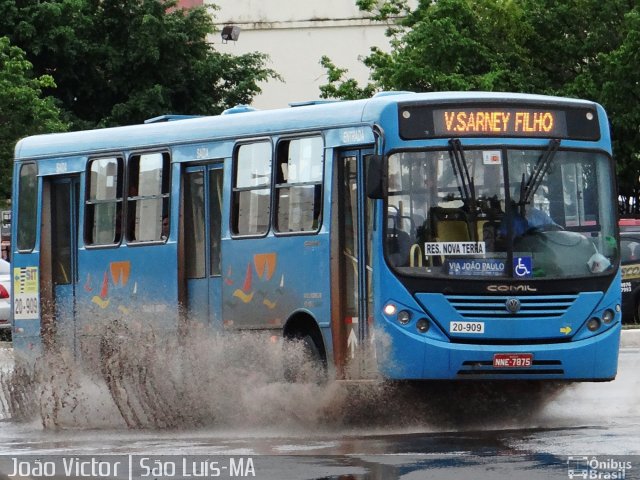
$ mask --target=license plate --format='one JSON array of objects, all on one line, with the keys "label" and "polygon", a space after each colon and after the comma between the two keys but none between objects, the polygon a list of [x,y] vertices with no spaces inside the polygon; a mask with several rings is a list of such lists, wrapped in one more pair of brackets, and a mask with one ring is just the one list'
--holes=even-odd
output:
[{"label": "license plate", "polygon": [[493,361],[493,366],[496,368],[524,368],[531,367],[533,359],[533,354],[527,353],[509,353],[505,354],[494,354]]},{"label": "license plate", "polygon": [[450,333],[462,333],[479,334],[483,334],[485,325],[484,322],[475,322],[455,321],[451,321],[450,324]]}]

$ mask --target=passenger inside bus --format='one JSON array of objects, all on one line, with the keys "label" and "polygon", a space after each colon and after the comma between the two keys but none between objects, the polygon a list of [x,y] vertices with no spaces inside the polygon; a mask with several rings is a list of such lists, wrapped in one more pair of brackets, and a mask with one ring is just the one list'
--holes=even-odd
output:
[{"label": "passenger inside bus", "polygon": [[162,220],[161,239],[165,241],[168,237],[169,233],[169,219],[167,215],[162,216]]},{"label": "passenger inside bus", "polygon": [[546,212],[531,205],[527,205],[525,208],[525,217],[527,221],[529,229],[548,230],[559,230],[563,228],[551,218]]},{"label": "passenger inside bus", "polygon": [[[527,205],[524,209],[524,217],[520,208],[512,200],[510,208],[513,233],[513,238],[521,237],[528,232],[538,230],[559,230],[563,228],[558,224],[545,212],[531,205]],[[506,238],[508,233],[507,226],[507,219],[509,216],[505,214],[498,228],[498,235],[502,238]]]},{"label": "passenger inside bus", "polygon": [[408,264],[410,250],[412,242],[410,234],[405,229],[406,220],[400,215],[398,211],[394,212],[395,208],[392,208],[387,220],[388,222],[387,226],[389,234],[389,239],[388,243],[389,249],[389,259],[393,266],[404,266]]}]

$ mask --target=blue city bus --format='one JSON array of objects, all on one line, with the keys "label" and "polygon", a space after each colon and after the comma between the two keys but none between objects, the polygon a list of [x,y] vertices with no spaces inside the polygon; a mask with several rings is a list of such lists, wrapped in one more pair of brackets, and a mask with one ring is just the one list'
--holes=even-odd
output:
[{"label": "blue city bus", "polygon": [[28,137],[18,143],[15,151],[12,247],[13,291],[13,342],[18,355],[35,356],[62,342],[80,357],[92,348],[100,323],[129,324],[175,336],[195,325],[217,332],[260,332],[271,338],[299,341],[338,378],[554,380],[604,381],[615,378],[621,327],[619,254],[614,169],[607,116],[601,106],[589,101],[525,94],[466,92],[431,93],[383,92],[367,100],[305,103],[266,112],[238,106],[219,116],[186,118],[159,117],[140,125]]}]

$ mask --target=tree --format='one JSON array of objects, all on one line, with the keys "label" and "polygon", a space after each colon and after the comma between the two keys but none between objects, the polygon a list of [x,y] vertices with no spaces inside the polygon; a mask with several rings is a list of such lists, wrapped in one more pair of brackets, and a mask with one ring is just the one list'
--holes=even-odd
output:
[{"label": "tree", "polygon": [[640,130],[640,67],[640,7],[632,0],[565,0],[420,0],[415,8],[409,8],[406,0],[355,0],[359,7],[371,13],[374,19],[391,23],[388,33],[392,50],[386,53],[374,47],[363,61],[370,69],[370,82],[364,87],[346,76],[346,71],[336,66],[327,58],[321,59],[329,75],[329,83],[321,87],[322,96],[344,98],[365,97],[378,90],[444,91],[457,90],[515,91],[586,98],[602,103],[609,115],[618,169],[620,194],[635,197],[636,213],[640,214]]},{"label": "tree", "polygon": [[[383,89],[425,91],[460,90],[503,90],[516,84],[522,89],[529,88],[531,79],[529,59],[523,52],[522,38],[527,27],[523,19],[524,13],[516,2],[501,2],[493,0],[456,0],[422,1],[416,9],[411,12],[403,0],[391,0],[383,3],[361,0],[359,4],[361,8],[371,11],[377,20],[390,21],[390,15],[400,15],[394,28],[388,30],[392,48],[388,53],[373,47],[370,55],[363,60],[370,69],[373,82],[367,89]],[[340,88],[335,79],[329,75],[330,82],[338,93]],[[354,81],[339,78],[338,82]],[[324,93],[331,93],[329,89],[325,89]]]},{"label": "tree", "polygon": [[61,113],[56,106],[53,97],[43,97],[43,90],[55,88],[55,84],[51,76],[46,75],[34,77],[32,73],[32,65],[25,59],[25,54],[20,48],[11,45],[7,37],[0,37],[0,201],[7,199],[11,196],[11,184],[14,149],[16,142],[21,138],[28,135],[66,130],[67,125],[61,118]]},{"label": "tree", "polygon": [[138,123],[149,117],[167,113],[186,114],[215,114],[238,103],[249,103],[254,95],[260,92],[259,82],[278,77],[275,72],[265,67],[266,57],[260,53],[232,56],[216,52],[207,41],[207,36],[215,31],[210,7],[186,9],[176,8],[176,0],[58,0],[30,1],[0,0],[0,9],[6,12],[0,22],[0,33],[5,32],[27,52],[37,74],[49,74],[56,80],[57,90],[48,92],[60,100],[62,107],[71,113],[75,129]]},{"label": "tree", "polygon": [[593,88],[600,92],[602,103],[606,106],[612,127],[612,134],[618,169],[618,183],[619,193],[627,199],[634,198],[632,202],[627,201],[623,206],[621,213],[639,215],[640,211],[640,70],[640,7],[635,7],[623,17],[624,21],[621,31],[624,35],[624,39],[618,48],[602,56],[602,72]]}]

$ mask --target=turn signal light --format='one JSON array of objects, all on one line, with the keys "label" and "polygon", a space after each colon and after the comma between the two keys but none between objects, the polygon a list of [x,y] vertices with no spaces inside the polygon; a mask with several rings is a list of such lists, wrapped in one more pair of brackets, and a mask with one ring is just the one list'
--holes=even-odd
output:
[{"label": "turn signal light", "polygon": [[611,323],[613,320],[615,315],[613,311],[614,310],[608,309],[604,311],[602,318],[604,323],[607,324]]},{"label": "turn signal light", "polygon": [[409,311],[405,310],[400,310],[402,311],[398,312],[397,318],[400,323],[404,325],[408,324],[411,319],[411,314]]},{"label": "turn signal light", "polygon": [[430,326],[430,324],[428,320],[424,318],[422,318],[416,322],[416,327],[420,333],[425,333],[429,330]]},{"label": "turn signal light", "polygon": [[599,329],[601,325],[600,319],[595,317],[592,317],[587,323],[587,328],[591,331],[593,332]]}]

